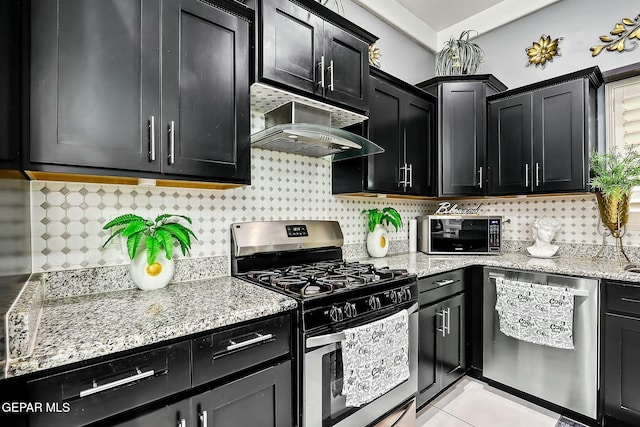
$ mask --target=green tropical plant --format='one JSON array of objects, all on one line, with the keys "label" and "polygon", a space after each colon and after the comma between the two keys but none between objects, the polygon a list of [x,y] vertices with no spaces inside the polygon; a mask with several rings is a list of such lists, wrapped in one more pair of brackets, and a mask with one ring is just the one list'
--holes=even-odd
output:
[{"label": "green tropical plant", "polygon": [[375,231],[375,226],[378,224],[384,225],[384,223],[393,225],[396,231],[402,226],[402,222],[400,214],[392,207],[386,207],[381,210],[377,208],[367,210],[366,208],[361,211],[362,214],[367,213],[369,218],[368,227],[371,232]]},{"label": "green tropical plant", "polygon": [[444,43],[444,47],[436,54],[436,76],[475,74],[477,70],[484,59],[484,51],[476,44],[469,41],[470,33],[475,30],[464,30],[458,39],[452,37]]},{"label": "green tropical plant", "polygon": [[143,236],[145,236],[145,243],[147,251],[147,265],[153,265],[160,251],[164,250],[167,259],[171,259],[174,241],[178,242],[183,255],[187,254],[191,247],[191,238],[198,239],[191,229],[177,222],[181,218],[192,225],[192,220],[186,216],[174,214],[163,214],[158,216],[152,221],[133,214],[125,214],[115,218],[107,223],[102,229],[106,229],[117,227],[102,247],[103,248],[114,238],[119,235],[127,238],[127,248],[130,259],[135,257]]},{"label": "green tropical plant", "polygon": [[608,152],[600,153],[595,152],[591,153],[590,161],[591,177],[590,183],[593,188],[598,189],[601,193],[607,197],[611,197],[618,198],[629,194],[633,188],[640,185],[640,153],[637,146],[633,145],[629,145],[620,151],[614,145]]}]

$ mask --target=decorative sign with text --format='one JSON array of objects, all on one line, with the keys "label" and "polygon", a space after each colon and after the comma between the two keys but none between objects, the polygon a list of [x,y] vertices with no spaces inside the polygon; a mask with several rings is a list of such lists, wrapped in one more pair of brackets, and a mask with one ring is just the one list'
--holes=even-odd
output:
[{"label": "decorative sign with text", "polygon": [[465,208],[460,207],[454,203],[453,205],[449,202],[440,202],[438,208],[435,212],[436,215],[478,215],[481,207],[482,203],[475,207]]}]

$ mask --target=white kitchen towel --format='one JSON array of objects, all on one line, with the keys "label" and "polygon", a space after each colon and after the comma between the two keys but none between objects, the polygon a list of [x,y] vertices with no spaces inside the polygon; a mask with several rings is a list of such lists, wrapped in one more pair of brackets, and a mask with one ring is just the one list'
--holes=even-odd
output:
[{"label": "white kitchen towel", "polygon": [[574,294],[571,289],[501,278],[496,278],[496,304],[495,308],[499,316],[500,331],[507,336],[531,343],[565,349],[573,349],[573,328]]},{"label": "white kitchen towel", "polygon": [[405,309],[400,312],[380,320],[361,326],[344,330],[345,338],[342,342],[343,380],[342,394],[346,396],[346,406],[358,407],[372,401],[395,387],[409,378],[409,334],[408,313]]}]

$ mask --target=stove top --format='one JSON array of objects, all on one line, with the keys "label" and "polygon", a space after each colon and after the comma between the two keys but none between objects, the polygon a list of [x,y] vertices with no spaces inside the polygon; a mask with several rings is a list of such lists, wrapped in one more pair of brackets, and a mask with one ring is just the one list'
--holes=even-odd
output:
[{"label": "stove top", "polygon": [[370,264],[337,260],[333,261],[325,261],[307,264],[294,265],[278,268],[251,270],[238,276],[261,285],[275,288],[291,296],[301,299],[350,290],[358,287],[391,281],[410,276],[406,269],[377,268]]}]

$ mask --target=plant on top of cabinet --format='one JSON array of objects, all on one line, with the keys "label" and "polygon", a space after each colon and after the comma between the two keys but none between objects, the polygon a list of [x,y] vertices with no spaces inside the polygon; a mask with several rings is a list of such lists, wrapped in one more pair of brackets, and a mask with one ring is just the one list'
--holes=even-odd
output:
[{"label": "plant on top of cabinet", "polygon": [[[135,284],[142,290],[149,290],[162,288],[168,284],[174,274],[174,263],[172,257],[174,242],[178,243],[184,256],[191,249],[191,238],[198,240],[192,230],[178,222],[181,218],[191,224],[192,220],[186,216],[174,214],[161,214],[152,221],[133,214],[125,214],[115,218],[107,223],[103,228],[105,230],[118,227],[102,246],[103,248],[116,236],[126,237],[128,254],[132,261],[130,265],[130,274]],[[158,256],[163,250],[165,257]]]},{"label": "plant on top of cabinet", "polygon": [[484,59],[484,52],[476,43],[469,41],[470,33],[475,30],[464,30],[457,40],[452,35],[449,40],[444,42],[444,47],[436,56],[436,75],[439,76],[476,74],[475,73]]},{"label": "plant on top of cabinet", "polygon": [[369,232],[367,236],[367,250],[371,257],[383,257],[387,254],[389,247],[387,232],[388,232],[384,225],[388,226],[393,225],[396,231],[403,226],[400,214],[393,207],[386,207],[381,210],[377,208],[367,210],[363,209],[361,213],[368,213],[368,226]]}]

